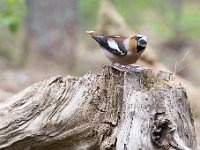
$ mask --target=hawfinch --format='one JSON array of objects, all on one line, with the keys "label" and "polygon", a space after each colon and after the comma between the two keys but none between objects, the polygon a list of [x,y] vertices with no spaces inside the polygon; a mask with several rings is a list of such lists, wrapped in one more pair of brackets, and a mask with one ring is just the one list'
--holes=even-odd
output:
[{"label": "hawfinch", "polygon": [[123,65],[128,65],[136,62],[141,55],[145,49],[147,44],[147,37],[143,35],[136,35],[132,37],[128,37],[112,36],[108,36],[99,34],[94,31],[86,31],[86,33],[90,34],[91,37],[98,42],[103,51],[105,55],[110,61],[112,64],[113,65],[116,63]]}]

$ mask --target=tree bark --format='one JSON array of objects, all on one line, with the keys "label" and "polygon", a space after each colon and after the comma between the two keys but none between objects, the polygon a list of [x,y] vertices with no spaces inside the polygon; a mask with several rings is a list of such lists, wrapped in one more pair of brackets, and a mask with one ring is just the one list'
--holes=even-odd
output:
[{"label": "tree bark", "polygon": [[125,72],[121,72],[111,67],[105,66],[103,70],[102,74],[97,74],[89,73],[80,78],[68,76],[64,78],[59,76],[34,84],[8,100],[5,104],[0,106],[0,149],[16,149],[14,150],[29,149],[39,150],[46,149],[54,150],[71,149],[106,149],[129,150],[148,149],[152,150],[161,149],[197,149],[196,138],[192,115],[186,92],[183,87],[179,87],[172,82],[173,74],[166,72],[160,72],[156,80],[152,76],[152,71],[146,68],[133,66]]}]

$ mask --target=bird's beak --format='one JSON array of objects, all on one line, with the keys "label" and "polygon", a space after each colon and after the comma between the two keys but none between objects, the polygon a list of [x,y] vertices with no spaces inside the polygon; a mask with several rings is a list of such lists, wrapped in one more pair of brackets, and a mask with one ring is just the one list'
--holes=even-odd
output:
[{"label": "bird's beak", "polygon": [[146,36],[142,36],[138,41],[138,45],[142,47],[146,47],[148,41]]}]

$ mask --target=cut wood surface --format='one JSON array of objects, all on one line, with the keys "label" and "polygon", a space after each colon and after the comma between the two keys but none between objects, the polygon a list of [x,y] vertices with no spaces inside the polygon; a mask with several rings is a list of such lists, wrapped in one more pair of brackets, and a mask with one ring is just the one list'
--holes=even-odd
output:
[{"label": "cut wood surface", "polygon": [[150,150],[163,149],[197,149],[195,130],[191,111],[186,92],[183,87],[177,86],[172,80],[173,74],[166,72],[159,72],[157,79],[153,79],[151,69],[135,66],[127,69],[127,72],[121,72],[111,67],[105,66],[101,74],[88,73],[82,77],[74,77],[68,76],[63,78],[59,76],[34,84],[0,105],[0,149],[17,150],[45,150],[43,149],[56,150],[103,149],[131,150],[146,149]]}]

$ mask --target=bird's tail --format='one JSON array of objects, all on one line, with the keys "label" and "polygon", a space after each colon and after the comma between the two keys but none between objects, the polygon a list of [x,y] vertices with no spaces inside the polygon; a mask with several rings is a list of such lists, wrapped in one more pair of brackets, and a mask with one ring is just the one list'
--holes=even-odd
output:
[{"label": "bird's tail", "polygon": [[91,37],[96,37],[97,35],[98,34],[94,31],[86,31],[87,34],[90,34]]}]

